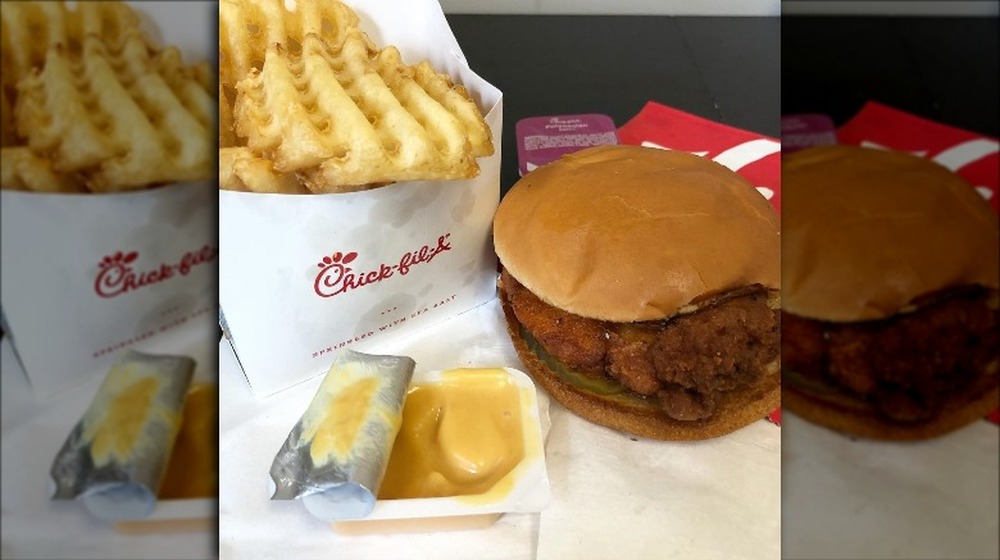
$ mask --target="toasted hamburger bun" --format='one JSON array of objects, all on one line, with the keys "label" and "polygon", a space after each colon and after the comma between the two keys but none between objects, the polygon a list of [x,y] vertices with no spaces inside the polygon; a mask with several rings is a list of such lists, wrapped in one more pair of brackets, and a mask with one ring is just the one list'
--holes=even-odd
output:
[{"label": "toasted hamburger bun", "polygon": [[783,190],[782,253],[783,309],[800,316],[830,321],[855,321],[883,319],[901,312],[922,296],[960,285],[981,285],[998,288],[998,243],[997,216],[969,184],[948,169],[929,160],[901,152],[846,146],[825,146],[798,151],[784,157],[782,167]]},{"label": "toasted hamburger bun", "polygon": [[[778,306],[780,284],[778,219],[768,202],[746,181],[722,165],[691,154],[630,146],[605,146],[582,150],[538,169],[521,179],[502,200],[494,220],[494,246],[504,269],[544,303],[577,316],[614,323],[662,321],[693,313],[729,293],[755,286],[768,290],[773,306]],[[642,397],[607,379],[595,380],[571,371],[542,349],[516,318],[501,283],[501,297],[511,339],[528,373],[555,399],[575,413],[595,423],[645,437],[670,440],[703,439],[723,435],[764,417],[780,404],[780,384],[777,358],[752,386],[719,395],[716,412],[708,419],[681,422],[665,414],[655,398]]]},{"label": "toasted hamburger bun", "polygon": [[[982,305],[993,310],[995,333],[998,278],[998,217],[969,184],[949,170],[933,162],[906,153],[846,146],[828,146],[799,151],[783,158],[783,312],[816,322],[828,330],[843,325],[866,325],[876,330],[907,314],[921,313],[942,294],[969,287],[986,288]],[[883,440],[919,440],[942,435],[978,420],[998,405],[996,349],[992,360],[981,362],[969,385],[953,392],[933,416],[915,421],[894,420],[881,412],[876,392],[866,396],[850,390],[825,375],[809,375],[785,365],[783,407],[812,422],[852,435]],[[786,330],[783,344],[792,343]]]}]

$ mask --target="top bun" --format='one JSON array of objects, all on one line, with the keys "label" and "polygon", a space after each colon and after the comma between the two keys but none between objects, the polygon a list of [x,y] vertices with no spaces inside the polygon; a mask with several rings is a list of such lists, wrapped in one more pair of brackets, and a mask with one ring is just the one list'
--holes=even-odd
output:
[{"label": "top bun", "polygon": [[779,254],[780,250],[779,221],[773,209],[752,185],[722,165],[688,153],[630,146],[602,146],[581,150],[535,170],[518,181],[501,201],[494,220],[494,244],[499,259],[512,276],[546,303],[576,315],[614,322],[648,321],[671,317],[683,306],[715,294],[757,283],[776,290],[780,281]]},{"label": "top bun", "polygon": [[920,296],[958,285],[982,285],[996,289],[998,282],[998,216],[970,185],[941,165],[906,153],[846,146],[828,146],[802,150],[783,158],[783,309],[797,315],[827,321],[854,321],[883,319],[902,311]]}]

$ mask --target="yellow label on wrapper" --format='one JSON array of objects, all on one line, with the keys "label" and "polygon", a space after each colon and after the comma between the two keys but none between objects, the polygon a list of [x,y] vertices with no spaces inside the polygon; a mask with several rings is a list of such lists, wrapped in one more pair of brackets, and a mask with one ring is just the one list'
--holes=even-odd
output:
[{"label": "yellow label on wrapper", "polygon": [[372,398],[376,392],[378,384],[374,377],[356,381],[336,395],[327,405],[322,420],[316,424],[316,431],[311,443],[310,452],[314,465],[324,464],[330,456],[342,459],[347,457],[364,424]]},{"label": "yellow label on wrapper", "polygon": [[353,450],[359,449],[366,435],[363,430],[366,424],[376,421],[392,426],[398,426],[399,414],[392,411],[389,403],[378,399],[380,389],[392,381],[367,374],[360,374],[358,368],[349,365],[327,377],[320,388],[318,396],[322,401],[309,408],[303,418],[301,442],[309,442],[310,457],[314,466],[321,466],[333,460],[343,463],[348,461]]},{"label": "yellow label on wrapper", "polygon": [[148,426],[155,422],[162,422],[175,428],[179,423],[179,414],[157,401],[157,397],[164,387],[164,379],[149,375],[144,375],[129,366],[114,367],[109,373],[100,392],[84,418],[83,439],[91,442],[91,455],[95,466],[100,467],[115,461],[122,463],[128,462],[143,445],[158,445],[148,440]]}]

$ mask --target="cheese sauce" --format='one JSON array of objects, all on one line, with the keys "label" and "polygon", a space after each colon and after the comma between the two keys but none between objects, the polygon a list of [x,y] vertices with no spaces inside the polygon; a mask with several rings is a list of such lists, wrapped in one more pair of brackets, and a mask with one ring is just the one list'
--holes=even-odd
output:
[{"label": "cheese sauce", "polygon": [[182,422],[158,495],[158,499],[183,499],[216,497],[218,493],[217,439],[218,431],[218,390],[215,384],[198,384],[191,387],[186,398]]},{"label": "cheese sauce", "polygon": [[384,499],[472,496],[486,500],[500,498],[513,487],[513,477],[505,477],[524,459],[525,451],[521,412],[521,391],[503,369],[457,369],[443,373],[440,382],[414,384],[409,391],[404,405],[402,423],[392,451],[378,497]]}]

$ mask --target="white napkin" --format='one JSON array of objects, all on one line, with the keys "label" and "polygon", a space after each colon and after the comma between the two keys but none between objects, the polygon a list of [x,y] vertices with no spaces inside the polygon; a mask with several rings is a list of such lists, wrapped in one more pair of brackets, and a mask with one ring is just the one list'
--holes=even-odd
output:
[{"label": "white napkin", "polygon": [[697,442],[664,442],[629,436],[589,423],[561,407],[551,406],[552,427],[546,451],[553,497],[550,506],[541,513],[537,559],[680,558],[714,559],[778,558],[780,554],[780,428],[763,420],[721,438]]},{"label": "white napkin", "polygon": [[894,443],[851,438],[808,423],[790,412],[784,415],[783,492],[783,542],[785,555],[796,558],[896,558],[901,559],[998,558],[998,510],[1000,506],[998,479],[1000,430],[984,419],[953,433],[924,442]]}]

